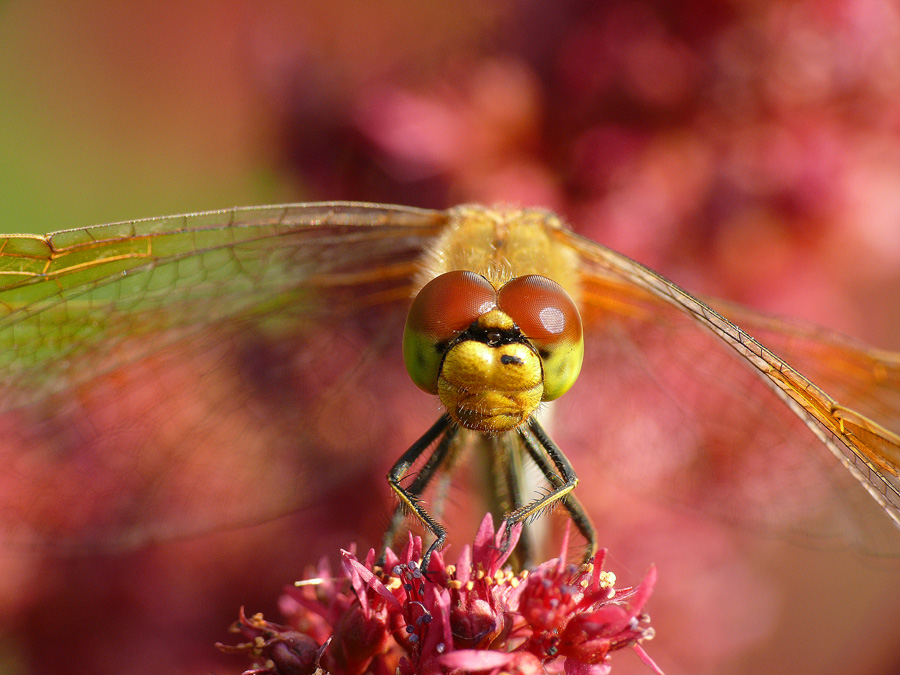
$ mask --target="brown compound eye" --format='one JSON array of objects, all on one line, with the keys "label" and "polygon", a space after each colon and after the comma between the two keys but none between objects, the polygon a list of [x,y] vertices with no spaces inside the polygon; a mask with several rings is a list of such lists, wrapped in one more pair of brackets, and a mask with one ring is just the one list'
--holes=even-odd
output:
[{"label": "brown compound eye", "polygon": [[503,286],[498,293],[498,306],[514,320],[524,336],[536,343],[579,342],[582,338],[582,325],[579,312],[573,300],[559,284],[545,277],[538,275],[528,275],[513,279]]},{"label": "brown compound eye", "polygon": [[417,295],[410,309],[406,326],[410,329],[438,341],[447,341],[466,328],[480,316],[496,306],[497,298],[495,289],[485,278],[472,272],[457,270],[440,275],[426,284]]},{"label": "brown compound eye", "polygon": [[498,307],[512,318],[524,336],[534,345],[541,357],[544,371],[544,392],[542,400],[548,401],[559,397],[573,385],[580,371],[584,351],[582,323],[578,309],[571,297],[558,283],[539,275],[526,275],[511,280],[498,291]]},{"label": "brown compound eye", "polygon": [[409,311],[403,337],[403,355],[407,370],[415,384],[429,393],[437,393],[437,384],[443,351],[442,347],[485,313],[496,307],[497,301],[496,291],[486,279],[472,272],[457,270],[440,275],[426,284],[416,296]]}]

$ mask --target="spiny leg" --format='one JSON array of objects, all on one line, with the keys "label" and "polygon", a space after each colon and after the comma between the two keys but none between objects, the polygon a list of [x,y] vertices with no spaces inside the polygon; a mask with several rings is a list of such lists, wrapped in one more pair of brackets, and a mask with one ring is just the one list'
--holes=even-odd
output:
[{"label": "spiny leg", "polygon": [[[412,496],[414,501],[418,499],[427,487],[437,472],[444,465],[452,441],[459,429],[454,425],[442,429],[443,437],[412,483],[406,490]],[[409,511],[406,503],[402,501],[395,510],[388,528],[385,533],[382,547],[387,548],[395,543],[396,537]],[[427,434],[417,441],[408,453],[425,441],[424,446],[409,463],[406,467],[402,469],[398,479],[405,475],[405,471],[430,444],[434,439],[432,432],[437,425],[443,423],[443,417]],[[392,472],[397,470],[406,455],[393,467]]]},{"label": "spiny leg", "polygon": [[[570,493],[562,499],[562,503],[568,512],[571,519],[587,543],[587,548],[582,560],[586,562],[595,556],[598,547],[595,529],[589,517],[574,494]],[[541,451],[535,444],[526,443],[530,456],[543,474],[554,487],[563,483]]]},{"label": "spiny leg", "polygon": [[[556,487],[561,481],[560,477],[549,464],[546,457],[549,456],[564,477],[567,473],[577,481],[577,477],[568,460],[557,445],[549,437],[537,421],[533,417],[529,422],[529,426],[540,444],[539,446],[527,439],[525,444],[533,460],[547,479]],[[587,544],[587,549],[583,559],[587,561],[595,556],[598,547],[596,531],[591,520],[575,495],[570,493],[561,501]],[[563,471],[563,466],[567,467],[567,472]],[[542,453],[541,448],[547,454]]]},{"label": "spiny leg", "polygon": [[[450,448],[459,428],[445,413],[430,429],[407,450],[393,466],[388,475],[388,482],[400,500],[400,504],[395,511],[383,541],[383,547],[386,548],[392,544],[407,513],[411,513],[435,536],[435,540],[429,547],[423,557],[423,570],[427,569],[432,552],[443,546],[446,538],[446,529],[420,505],[420,496],[434,476],[446,461]],[[408,489],[399,484],[409,469],[442,433],[441,440]],[[382,553],[381,564],[385,560]]]},{"label": "spiny leg", "polygon": [[[547,493],[508,515],[507,520],[507,528],[550,507],[560,499],[579,531],[587,542],[587,548],[584,558],[585,563],[595,555],[597,548],[596,532],[588,516],[581,505],[571,492],[578,483],[578,478],[568,460],[559,448],[549,437],[534,417],[528,420],[528,427],[533,437],[523,429],[519,429],[519,433],[529,454],[553,488]],[[548,456],[557,470],[547,460]]]}]

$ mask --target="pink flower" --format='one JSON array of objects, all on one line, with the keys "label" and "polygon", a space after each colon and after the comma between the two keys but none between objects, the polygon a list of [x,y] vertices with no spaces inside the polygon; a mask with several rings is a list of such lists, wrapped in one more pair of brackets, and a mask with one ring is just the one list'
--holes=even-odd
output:
[{"label": "pink flower", "polygon": [[633,588],[615,589],[613,574],[600,571],[600,562],[578,566],[566,564],[562,556],[517,575],[504,566],[520,535],[521,526],[512,527],[506,547],[504,526],[495,531],[489,515],[483,521],[472,547],[464,546],[456,565],[446,565],[440,553],[433,554],[426,574],[417,564],[423,552],[420,538],[411,536],[400,556],[388,549],[383,567],[376,565],[374,549],[361,562],[352,552],[342,551],[342,574],[335,578],[326,562],[321,563],[315,577],[299,582],[280,601],[289,626],[265,622],[259,614],[248,620],[242,612],[236,629],[252,642],[222,649],[250,654],[256,665],[244,675],[307,675],[320,667],[334,675],[388,674],[436,675],[450,671],[534,674],[565,669],[567,675],[599,675],[610,671],[609,654],[630,645],[656,674],[661,672],[639,645],[654,634],[642,610],[653,589],[655,570],[651,569],[642,583]]}]

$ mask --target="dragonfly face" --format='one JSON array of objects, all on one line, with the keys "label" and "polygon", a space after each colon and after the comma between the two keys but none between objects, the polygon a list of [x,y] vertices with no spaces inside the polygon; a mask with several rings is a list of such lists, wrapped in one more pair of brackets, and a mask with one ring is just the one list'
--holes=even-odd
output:
[{"label": "dragonfly face", "polygon": [[[339,202],[245,209],[101,226],[40,237],[10,236],[0,239],[0,422],[10,489],[0,490],[0,522],[5,540],[61,549],[123,546],[254,522],[295,510],[384,457],[383,439],[415,438],[434,415],[401,374],[400,340],[412,298],[432,280],[454,271],[471,271],[492,286],[458,324],[448,334],[430,333],[430,319],[413,320],[404,346],[416,385],[439,394],[463,435],[516,440],[517,448],[544,447],[531,424],[534,401],[555,399],[553,435],[592,487],[578,491],[589,507],[602,476],[647,492],[662,494],[765,531],[810,533],[879,553],[900,552],[895,524],[899,519],[900,358],[813,329],[779,322],[721,303],[717,312],[645,267],[568,231],[551,213],[463,207],[446,212]],[[551,280],[571,298],[583,323],[584,368],[575,385],[571,382],[580,351],[574,338],[551,350],[506,286],[532,274]],[[496,415],[496,389],[471,385],[465,341],[499,351],[499,371],[520,361],[531,369],[514,388],[511,418]],[[472,340],[462,338],[459,365],[448,364],[449,346],[473,325]],[[542,373],[540,396],[533,388],[536,350]],[[506,333],[509,318],[529,344]],[[550,315],[567,317],[565,306],[550,305]],[[758,334],[772,349],[763,346],[734,324]],[[92,481],[77,479],[90,465]]]}]

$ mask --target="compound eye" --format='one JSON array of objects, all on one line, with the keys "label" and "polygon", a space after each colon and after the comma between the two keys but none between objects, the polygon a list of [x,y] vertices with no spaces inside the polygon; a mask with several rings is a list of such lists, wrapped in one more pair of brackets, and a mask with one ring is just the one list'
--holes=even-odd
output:
[{"label": "compound eye", "polygon": [[497,297],[495,289],[486,279],[472,272],[457,270],[440,275],[423,286],[413,301],[408,315],[403,338],[403,355],[406,368],[414,383],[422,389],[430,393],[437,393],[437,384],[441,362],[447,345],[455,336],[466,329],[483,314],[496,307]]},{"label": "compound eye", "polygon": [[544,373],[544,392],[541,400],[549,401],[559,397],[573,385],[580,371],[584,353],[582,324],[579,312],[573,300],[558,283],[539,275],[527,275],[513,279],[503,286],[498,293],[498,307],[512,318],[522,333],[534,346],[541,357]]}]

